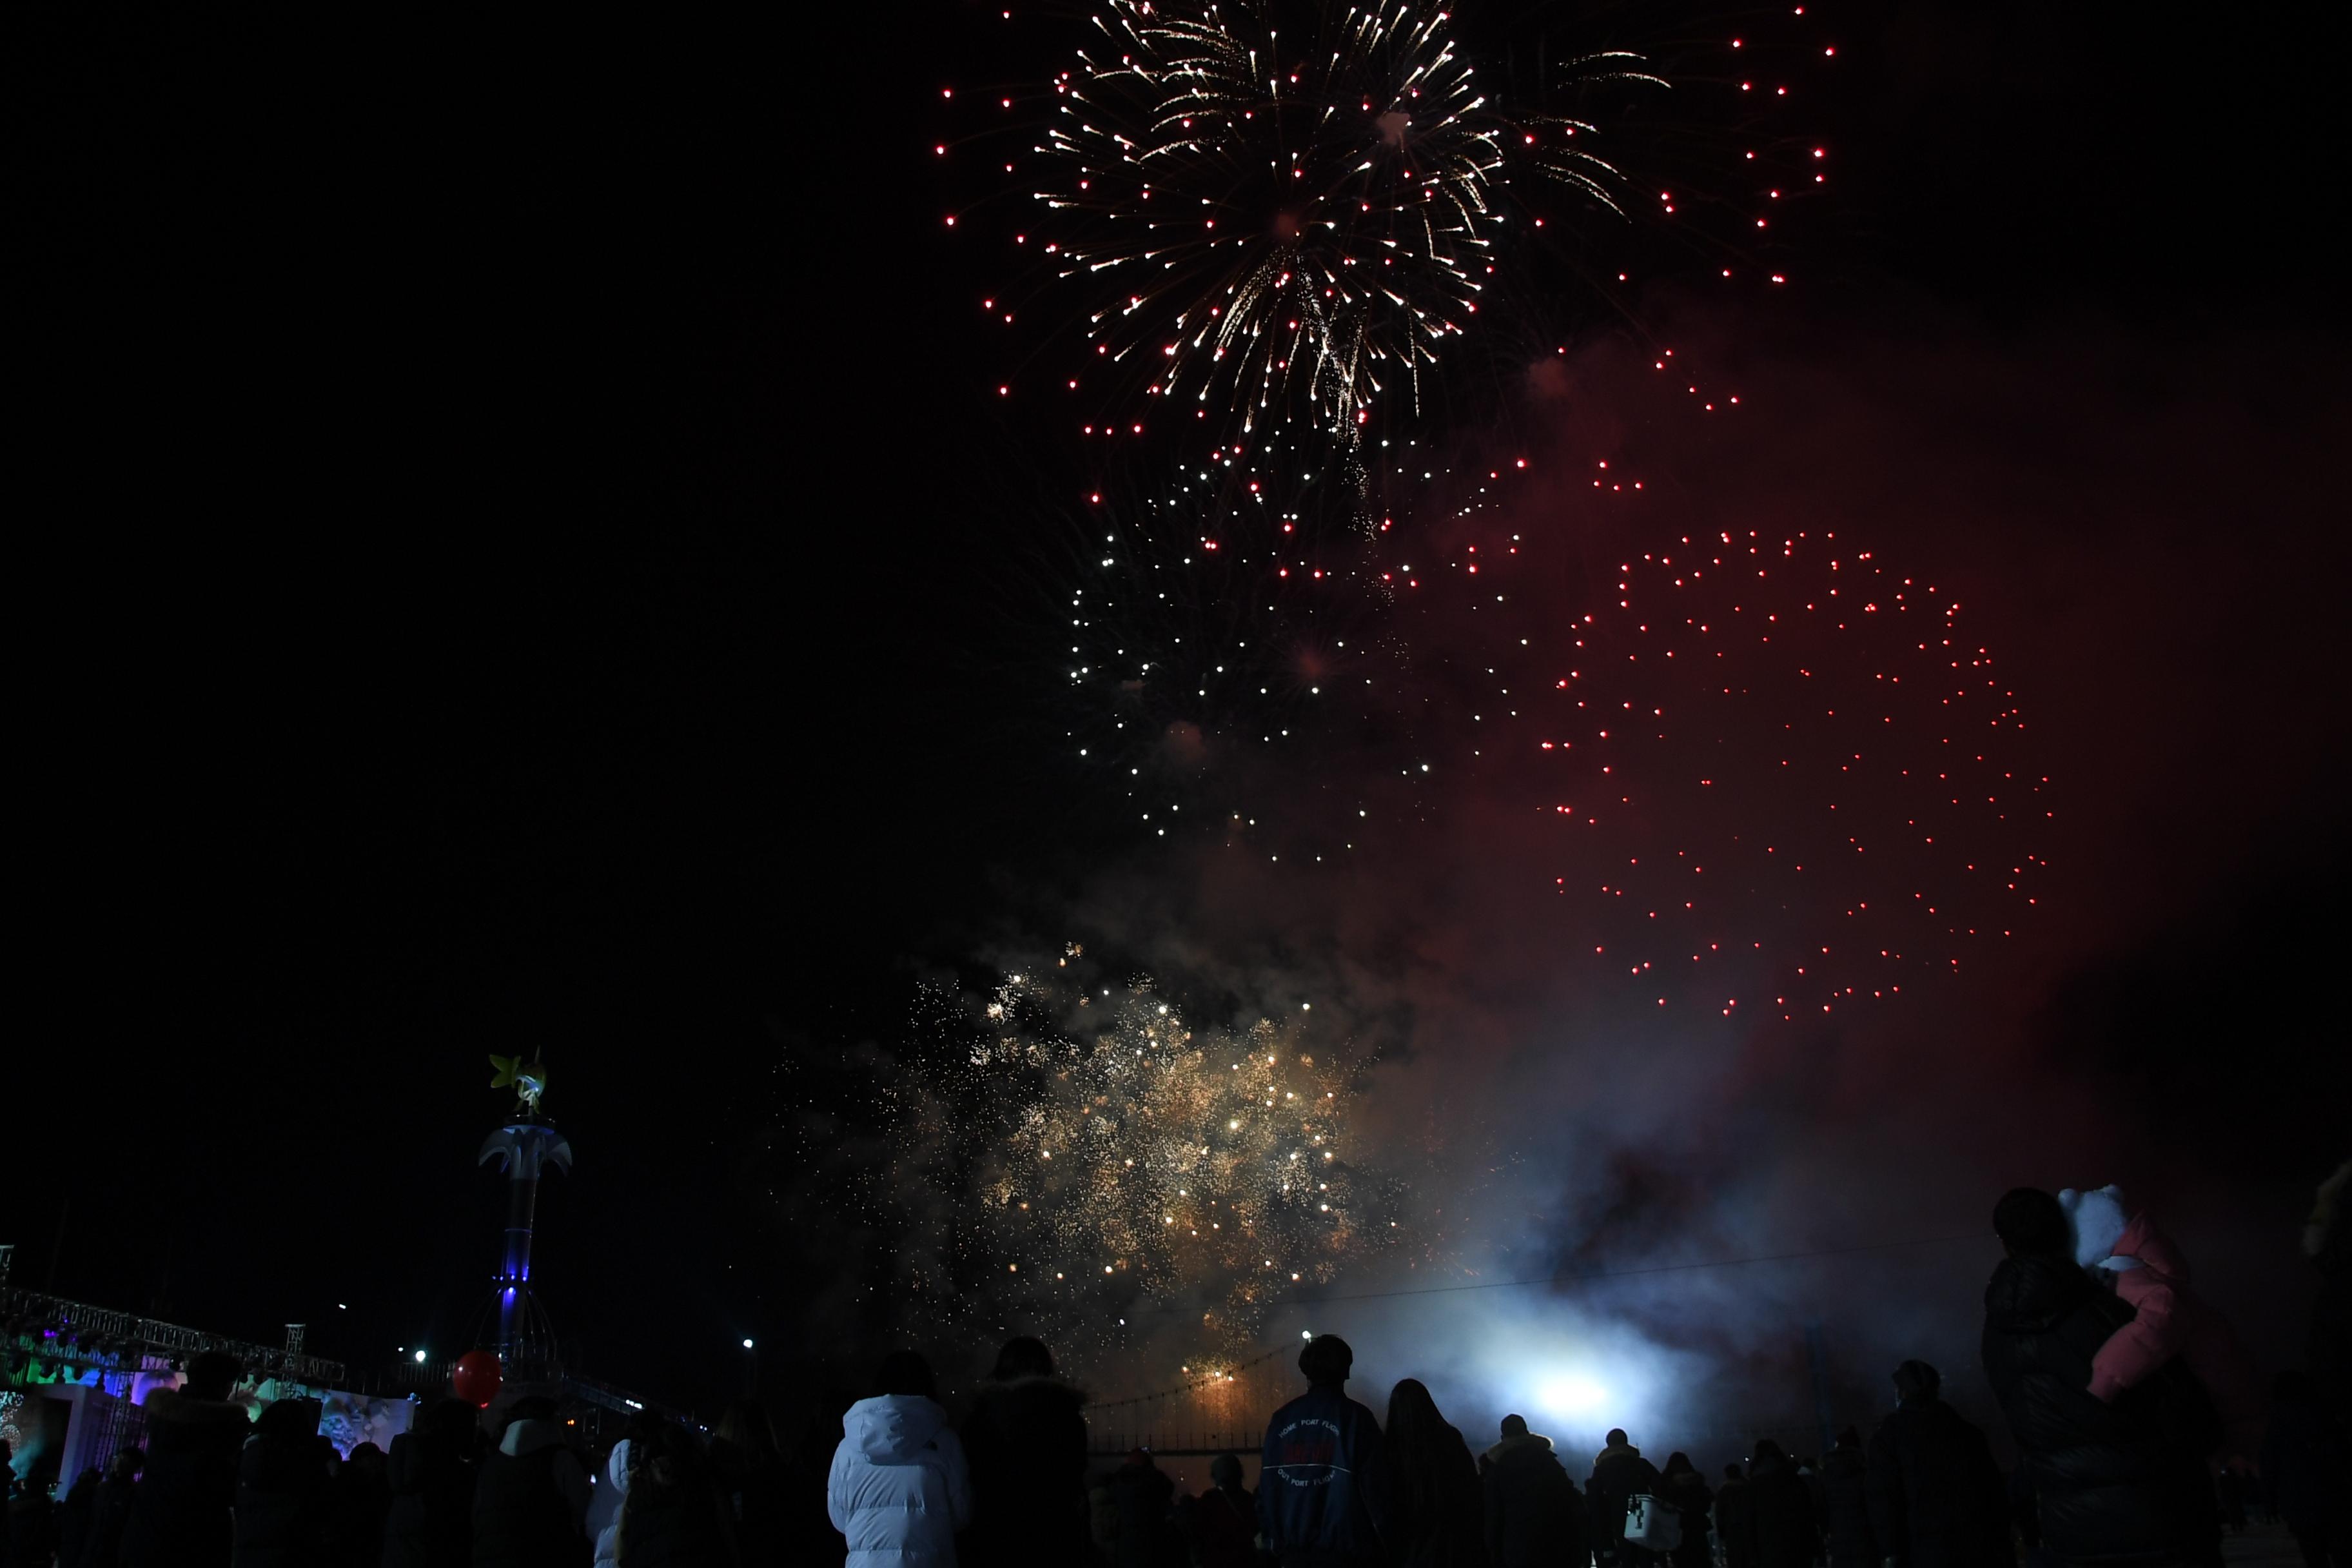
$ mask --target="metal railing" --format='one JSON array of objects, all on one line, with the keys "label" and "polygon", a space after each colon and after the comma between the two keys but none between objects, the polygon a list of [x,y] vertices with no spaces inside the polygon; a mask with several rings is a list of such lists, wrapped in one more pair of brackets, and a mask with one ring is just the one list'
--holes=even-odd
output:
[{"label": "metal railing", "polygon": [[341,1386],[347,1375],[343,1363],[287,1348],[262,1345],[86,1302],[10,1287],[0,1289],[0,1332],[12,1346],[69,1364],[127,1371],[143,1370],[148,1357],[180,1360],[208,1352],[222,1352],[237,1358],[253,1376],[273,1376],[318,1386]]}]

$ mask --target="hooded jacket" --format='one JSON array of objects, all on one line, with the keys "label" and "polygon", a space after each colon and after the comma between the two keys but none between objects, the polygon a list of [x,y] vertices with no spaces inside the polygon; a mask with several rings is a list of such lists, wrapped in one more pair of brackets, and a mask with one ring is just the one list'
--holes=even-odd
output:
[{"label": "hooded jacket", "polygon": [[1333,1385],[1318,1385],[1281,1407],[1268,1423],[1263,1452],[1258,1500],[1261,1531],[1282,1563],[1307,1568],[1374,1561],[1380,1554],[1387,1514],[1384,1441],[1373,1414]]},{"label": "hooded jacket", "polygon": [[1901,1568],[1974,1568],[2008,1560],[2007,1488],[1983,1434],[1939,1398],[1903,1403],[1879,1427],[1872,1438],[1866,1477],[1873,1534],[1879,1555]]},{"label": "hooded jacket", "polygon": [[497,1451],[485,1459],[474,1493],[472,1563],[478,1568],[579,1568],[591,1561],[592,1552],[583,1530],[589,1487],[584,1467],[564,1444],[564,1429],[551,1420],[525,1418],[509,1422]]},{"label": "hooded jacket", "polygon": [[1387,1515],[1383,1537],[1392,1568],[1478,1568],[1484,1562],[1487,1520],[1479,1467],[1458,1429],[1442,1420],[1427,1433],[1432,1447],[1410,1457],[1402,1452],[1394,1429],[1383,1435],[1388,1462]]},{"label": "hooded jacket", "polygon": [[243,1408],[236,1404],[198,1398],[174,1389],[156,1388],[144,1400],[148,1454],[121,1542],[121,1560],[126,1568],[224,1568],[231,1560],[234,1540],[233,1517],[240,1451],[253,1426]]},{"label": "hooded jacket", "polygon": [[1631,1443],[1608,1446],[1598,1454],[1586,1493],[1598,1550],[1613,1553],[1622,1545],[1628,1500],[1636,1495],[1655,1495],[1660,1478],[1656,1468]]},{"label": "hooded jacket", "polygon": [[619,1561],[620,1513],[625,1507],[628,1490],[631,1440],[625,1438],[615,1444],[607,1460],[605,1480],[615,1501],[608,1511],[611,1517],[598,1530],[594,1549],[594,1568],[614,1568]]},{"label": "hooded jacket", "polygon": [[2250,1454],[2260,1449],[2263,1404],[2250,1363],[2228,1321],[2193,1291],[2189,1264],[2172,1241],[2143,1213],[2125,1222],[2121,1192],[2112,1186],[2086,1193],[2063,1192],[2059,1197],[2074,1224],[2079,1266],[2113,1274],[2116,1294],[2133,1308],[2132,1320],[2116,1331],[2092,1358],[2089,1388],[2094,1396],[2110,1404],[2123,1392],[2144,1383],[2178,1355],[2210,1394],[2233,1451]]},{"label": "hooded jacket", "polygon": [[972,1498],[971,1525],[958,1544],[961,1568],[1011,1568],[1014,1564],[1060,1568],[1088,1560],[1087,1469],[1087,1428],[1082,1413],[1084,1394],[1052,1377],[1025,1377],[984,1384],[961,1428],[962,1445],[970,1468]]},{"label": "hooded jacket", "polygon": [[954,1533],[971,1519],[971,1490],[963,1448],[938,1404],[919,1394],[868,1397],[853,1405],[844,1417],[844,1437],[835,1455],[828,1480],[828,1510],[833,1524],[847,1538],[847,1568],[892,1568],[900,1564],[955,1564]]},{"label": "hooded jacket", "polygon": [[2168,1370],[2105,1404],[2089,1394],[2092,1358],[2110,1335],[2131,1319],[2129,1305],[2100,1289],[2066,1258],[2018,1257],[2003,1260],[1988,1285],[1982,1352],[1984,1369],[2021,1453],[2018,1486],[2035,1499],[2042,1544],[2063,1560],[2081,1563],[2150,1558],[2202,1559],[2218,1549],[2218,1525],[2203,1463],[2212,1420],[2201,1389]]},{"label": "hooded jacket", "polygon": [[1549,1437],[1530,1433],[1507,1436],[1481,1456],[1486,1521],[1486,1548],[1489,1568],[1565,1568],[1589,1560],[1581,1500]]}]

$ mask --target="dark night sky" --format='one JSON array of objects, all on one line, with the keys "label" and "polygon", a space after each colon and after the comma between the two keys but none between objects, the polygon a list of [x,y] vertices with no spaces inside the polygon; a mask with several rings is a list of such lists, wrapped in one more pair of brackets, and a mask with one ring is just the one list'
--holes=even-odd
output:
[{"label": "dark night sky", "polygon": [[[0,1226],[24,1279],[266,1340],[300,1316],[318,1348],[357,1363],[466,1331],[496,1247],[496,1184],[467,1162],[498,1113],[483,1055],[544,1047],[581,1164],[544,1202],[550,1305],[595,1369],[663,1396],[706,1400],[734,1378],[733,1342],[791,1321],[772,1225],[743,1179],[779,1038],[828,1043],[889,1029],[904,1012],[909,962],[955,960],[1008,879],[1062,886],[1112,833],[1039,758],[1001,616],[970,584],[999,579],[1003,548],[965,491],[988,476],[979,351],[927,149],[931,97],[981,24],[962,8],[867,9],[872,32],[825,37],[775,21],[576,18],[532,34],[480,20],[45,19],[9,161],[32,243],[14,299],[22,858],[30,862]],[[2226,394],[2273,426],[2342,358],[2332,44],[2302,36],[2302,13],[1908,5],[1858,15],[1832,113],[1845,184],[1794,322],[1831,342],[1922,316],[1984,346],[2081,335],[2144,362],[2252,365]],[[2325,805],[2347,714],[2335,689],[2297,710],[2309,773],[2251,792],[2271,818],[2237,838],[2169,923],[2053,984],[2051,1059],[2149,1082],[2158,1120],[2193,1102],[2212,1035],[2249,1017],[2244,970],[2271,966],[2255,1018],[2324,1020],[2345,838]],[[2189,794],[2227,799],[2231,737],[2175,750]],[[2309,1037],[2250,1052],[2253,1075],[2307,1073]],[[2228,616],[2258,616],[2252,572],[2221,586]]]}]

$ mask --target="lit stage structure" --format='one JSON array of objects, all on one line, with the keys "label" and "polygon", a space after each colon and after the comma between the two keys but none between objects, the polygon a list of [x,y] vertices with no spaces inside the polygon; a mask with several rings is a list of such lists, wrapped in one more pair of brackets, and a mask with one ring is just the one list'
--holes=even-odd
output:
[{"label": "lit stage structure", "polygon": [[570,1142],[539,1110],[548,1079],[542,1061],[493,1056],[493,1088],[513,1087],[518,1094],[512,1116],[487,1137],[479,1151],[478,1165],[497,1161],[508,1182],[507,1218],[499,1271],[494,1279],[495,1350],[500,1359],[503,1378],[509,1383],[551,1383],[562,1379],[560,1348],[551,1323],[538,1298],[531,1275],[536,1205],[541,1178],[549,1168],[568,1173],[574,1156]]}]

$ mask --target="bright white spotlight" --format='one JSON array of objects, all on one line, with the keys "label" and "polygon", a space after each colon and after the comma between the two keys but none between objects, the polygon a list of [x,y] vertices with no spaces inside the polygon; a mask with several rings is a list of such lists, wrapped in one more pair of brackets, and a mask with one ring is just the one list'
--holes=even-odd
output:
[{"label": "bright white spotlight", "polygon": [[1538,1399],[1546,1414],[1559,1417],[1574,1418],[1592,1415],[1601,1411],[1609,1398],[1607,1390],[1590,1377],[1580,1374],[1562,1374],[1547,1380],[1538,1388]]}]

